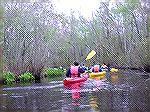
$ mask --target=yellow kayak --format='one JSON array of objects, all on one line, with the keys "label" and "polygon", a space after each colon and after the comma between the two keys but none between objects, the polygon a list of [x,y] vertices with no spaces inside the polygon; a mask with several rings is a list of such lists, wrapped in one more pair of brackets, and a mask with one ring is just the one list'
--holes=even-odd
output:
[{"label": "yellow kayak", "polygon": [[83,74],[91,73],[92,71],[92,69],[88,70],[85,70],[85,72]]},{"label": "yellow kayak", "polygon": [[118,72],[118,69],[114,68],[112,68],[111,67],[110,72]]},{"label": "yellow kayak", "polygon": [[89,73],[89,78],[92,78],[102,76],[106,74],[106,71],[102,71],[102,72],[93,73],[95,72]]}]

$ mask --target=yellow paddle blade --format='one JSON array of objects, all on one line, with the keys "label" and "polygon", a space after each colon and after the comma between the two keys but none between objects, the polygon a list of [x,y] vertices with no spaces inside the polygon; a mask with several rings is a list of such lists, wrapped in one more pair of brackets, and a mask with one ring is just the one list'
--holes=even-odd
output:
[{"label": "yellow paddle blade", "polygon": [[88,55],[86,59],[87,60],[91,59],[96,53],[93,49]]}]

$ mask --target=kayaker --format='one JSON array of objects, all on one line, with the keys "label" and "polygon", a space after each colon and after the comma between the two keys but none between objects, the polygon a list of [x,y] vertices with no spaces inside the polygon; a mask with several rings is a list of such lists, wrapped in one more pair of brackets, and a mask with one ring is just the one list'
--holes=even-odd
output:
[{"label": "kayaker", "polygon": [[90,65],[88,68],[88,70],[92,69],[94,65]]},{"label": "kayaker", "polygon": [[74,64],[68,69],[66,73],[66,77],[80,77],[80,73],[84,73],[85,72],[84,68],[80,67],[79,63],[78,62],[74,62]]},{"label": "kayaker", "polygon": [[104,62],[101,67],[103,69],[107,69],[108,68],[106,64]]},{"label": "kayaker", "polygon": [[94,65],[92,68],[92,72],[102,72],[102,70],[100,66],[101,65]]},{"label": "kayaker", "polygon": [[85,64],[83,64],[79,67],[82,68],[85,70],[88,70],[88,68],[89,67],[85,66]]}]

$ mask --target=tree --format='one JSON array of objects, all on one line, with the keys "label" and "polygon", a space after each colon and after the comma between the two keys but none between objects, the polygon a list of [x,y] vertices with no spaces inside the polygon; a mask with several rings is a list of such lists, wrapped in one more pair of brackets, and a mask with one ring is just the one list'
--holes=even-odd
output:
[{"label": "tree", "polygon": [[2,22],[4,22],[3,18],[4,8],[3,6],[4,4],[2,0],[0,2],[0,79],[2,77],[3,67],[3,54],[2,50],[3,46],[3,38],[4,32],[3,34],[4,27],[4,23]]}]

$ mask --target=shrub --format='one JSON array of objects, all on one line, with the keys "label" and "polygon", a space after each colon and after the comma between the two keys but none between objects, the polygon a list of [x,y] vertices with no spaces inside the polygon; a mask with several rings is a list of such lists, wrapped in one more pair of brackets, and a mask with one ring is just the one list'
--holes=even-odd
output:
[{"label": "shrub", "polygon": [[57,68],[46,68],[45,70],[44,68],[44,73],[46,76],[53,77],[57,77],[62,75],[63,73],[64,75],[64,70]]},{"label": "shrub", "polygon": [[4,84],[8,84],[7,85],[14,83],[12,82],[15,81],[15,76],[12,72],[8,71],[7,71],[3,72],[3,74]]},{"label": "shrub", "polygon": [[23,82],[29,82],[33,80],[34,80],[34,78],[32,74],[33,73],[27,72],[24,73],[19,76],[20,81]]}]

